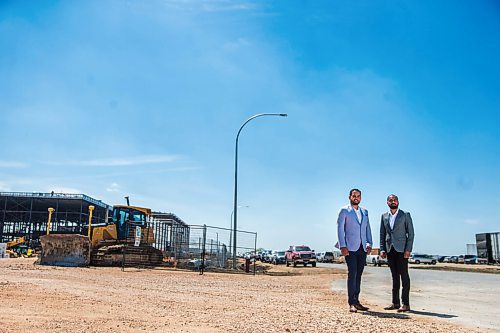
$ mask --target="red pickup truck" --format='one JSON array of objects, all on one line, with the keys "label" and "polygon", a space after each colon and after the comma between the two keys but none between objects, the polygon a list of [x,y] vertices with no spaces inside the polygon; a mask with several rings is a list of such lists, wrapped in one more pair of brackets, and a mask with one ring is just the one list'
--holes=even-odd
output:
[{"label": "red pickup truck", "polygon": [[310,264],[314,267],[316,267],[316,256],[314,252],[308,246],[302,245],[297,246],[290,246],[289,250],[285,251],[285,260],[286,266],[290,266],[291,263],[295,268],[299,264],[306,266]]}]

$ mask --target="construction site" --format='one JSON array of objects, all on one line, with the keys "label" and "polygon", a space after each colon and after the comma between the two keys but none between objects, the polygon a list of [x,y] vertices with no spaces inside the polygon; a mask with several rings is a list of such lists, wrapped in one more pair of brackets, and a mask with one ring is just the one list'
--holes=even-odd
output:
[{"label": "construction site", "polygon": [[[150,208],[131,206],[127,200],[126,205],[110,205],[84,194],[21,192],[0,192],[0,243],[4,244],[0,249],[0,256],[38,256],[38,264],[60,266],[104,266],[143,267],[170,266],[195,270],[202,272],[207,269],[229,269],[233,268],[231,248],[232,230],[206,225],[190,225],[173,213],[153,211]],[[237,251],[241,253],[255,251],[257,234],[252,232],[236,231],[240,240]]]},{"label": "construction site", "polygon": [[[190,225],[174,214],[159,212],[129,204],[112,206],[83,194],[2,192],[0,196],[0,235],[1,239],[0,280],[0,332],[20,331],[39,332],[233,332],[359,332],[361,326],[377,331],[388,330],[392,332],[481,332],[496,331],[433,318],[432,312],[417,311],[411,315],[386,313],[379,304],[367,302],[373,310],[366,314],[347,314],[344,293],[332,291],[332,282],[346,281],[345,267],[291,267],[261,263],[266,268],[255,274],[255,263],[253,274],[225,274],[253,272],[243,265],[248,259],[239,258],[236,271],[232,268],[231,230],[203,225]],[[238,252],[255,251],[257,237],[255,233],[238,231]]]}]

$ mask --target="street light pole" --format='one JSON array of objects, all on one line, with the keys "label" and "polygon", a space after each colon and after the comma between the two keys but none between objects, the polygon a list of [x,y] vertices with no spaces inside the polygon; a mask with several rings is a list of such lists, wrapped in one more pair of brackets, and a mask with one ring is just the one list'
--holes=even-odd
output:
[{"label": "street light pole", "polygon": [[[231,252],[232,248],[232,242],[233,224],[233,220],[234,208],[231,213],[230,226],[230,238],[229,249]],[[240,208],[248,208],[250,207],[249,205],[245,205],[241,206],[241,205],[237,207]]]},{"label": "street light pole", "polygon": [[235,171],[234,194],[234,206],[233,210],[234,214],[234,218],[233,225],[234,223],[233,232],[233,257],[232,255],[233,263],[233,270],[237,269],[236,268],[236,262],[237,236],[236,238],[237,232],[237,187],[238,165],[238,146],[239,136],[242,130],[247,123],[254,119],[258,117],[265,116],[273,116],[286,117],[288,114],[268,113],[264,113],[260,114],[257,114],[247,119],[240,127],[236,137],[235,148]]}]

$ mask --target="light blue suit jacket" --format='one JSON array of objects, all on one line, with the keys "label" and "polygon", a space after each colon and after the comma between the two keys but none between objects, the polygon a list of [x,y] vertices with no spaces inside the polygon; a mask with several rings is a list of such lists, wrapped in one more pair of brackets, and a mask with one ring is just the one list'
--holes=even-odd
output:
[{"label": "light blue suit jacket", "polygon": [[369,222],[368,211],[360,206],[362,218],[359,222],[355,210],[349,205],[341,208],[338,216],[337,225],[339,248],[347,247],[349,251],[357,251],[361,244],[366,253],[366,245],[372,246],[372,236]]}]

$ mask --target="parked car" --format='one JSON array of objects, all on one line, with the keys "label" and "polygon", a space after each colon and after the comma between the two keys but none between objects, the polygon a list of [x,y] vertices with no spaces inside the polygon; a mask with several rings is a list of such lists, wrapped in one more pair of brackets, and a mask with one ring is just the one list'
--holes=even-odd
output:
[{"label": "parked car", "polygon": [[341,264],[345,263],[345,257],[343,256],[342,255],[340,251],[335,251],[333,252],[334,258],[333,263]]},{"label": "parked car", "polygon": [[258,256],[259,255],[254,252],[247,252],[242,255],[242,257],[245,259],[249,259],[253,261],[253,262],[257,260]]},{"label": "parked car", "polygon": [[259,252],[258,251],[256,259],[262,262],[268,262],[270,256],[272,252],[271,250],[263,250]]},{"label": "parked car", "polygon": [[450,256],[447,262],[446,260],[445,262],[454,263],[458,263],[458,256]]},{"label": "parked car", "polygon": [[200,270],[202,267],[202,263],[204,263],[204,267],[202,268],[207,268],[211,266],[212,264],[213,263],[209,260],[206,260],[204,261],[200,259],[191,259],[193,260],[189,260],[187,264],[187,268],[196,270]]},{"label": "parked car", "polygon": [[285,263],[285,251],[273,251],[270,262],[274,264],[274,265],[281,264]]},{"label": "parked car", "polygon": [[458,259],[457,263],[461,264],[459,263],[464,264],[465,262],[465,256],[463,255],[459,255],[458,258]]},{"label": "parked car", "polygon": [[479,258],[478,256],[474,255],[465,255],[464,258],[464,263],[467,264],[486,264],[488,263],[488,259],[484,258]]},{"label": "parked car", "polygon": [[458,261],[458,257],[456,256],[447,256],[443,258],[443,262],[452,263],[456,264]]},{"label": "parked car", "polygon": [[435,260],[433,256],[424,254],[412,254],[409,259],[409,263],[420,264],[420,263],[429,264],[435,265],[437,261]]},{"label": "parked car", "polygon": [[333,252],[329,252],[327,251],[325,252],[320,252],[316,254],[316,258],[318,262],[320,262],[333,263],[334,259],[334,255]]},{"label": "parked car", "polygon": [[477,263],[480,264],[488,264],[488,258],[483,258],[477,257]]},{"label": "parked car", "polygon": [[274,251],[270,250],[265,250],[267,251],[264,251],[262,260],[263,262],[267,262],[270,263],[272,259],[272,252]]},{"label": "parked car", "polygon": [[366,264],[372,264],[375,266],[382,266],[382,264],[388,264],[387,257],[386,258],[382,258],[380,255],[380,251],[381,252],[379,248],[373,248],[370,253],[366,257]]},{"label": "parked car", "polygon": [[387,257],[385,258],[381,258],[380,255],[371,255],[371,254],[366,256],[366,264],[373,264],[373,266],[382,266],[382,264],[384,264],[388,265]]},{"label": "parked car", "polygon": [[465,255],[464,258],[464,263],[467,264],[477,264],[477,256],[475,255]]},{"label": "parked car", "polygon": [[291,263],[295,268],[299,264],[303,264],[305,268],[309,264],[316,268],[316,256],[313,250],[311,250],[309,246],[303,245],[297,246],[290,246],[289,250],[285,251],[285,262],[286,266],[290,266]]}]

